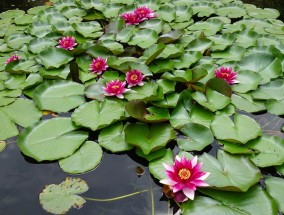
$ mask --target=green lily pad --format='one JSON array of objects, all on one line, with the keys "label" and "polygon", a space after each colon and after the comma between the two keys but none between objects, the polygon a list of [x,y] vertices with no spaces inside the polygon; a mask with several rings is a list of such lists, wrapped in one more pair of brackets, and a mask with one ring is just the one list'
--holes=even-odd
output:
[{"label": "green lily pad", "polygon": [[72,24],[72,27],[82,35],[87,38],[91,38],[94,39],[99,37],[104,33],[100,31],[102,30],[102,29],[99,23],[95,21],[90,21],[92,22],[84,22],[76,23]]},{"label": "green lily pad", "polygon": [[31,40],[29,44],[29,50],[35,54],[37,54],[48,48],[56,45],[57,43],[54,41],[50,39],[46,38],[36,38],[32,40]]},{"label": "green lily pad", "polygon": [[180,131],[186,136],[178,136],[177,139],[177,143],[180,149],[187,151],[195,151],[193,150],[199,151],[203,150],[203,149],[214,141],[214,138],[212,133],[211,130],[203,125],[198,124],[194,123],[190,123],[183,125],[180,129]]},{"label": "green lily pad", "polygon": [[114,123],[114,124],[102,129],[98,137],[98,141],[101,146],[106,149],[114,153],[127,151],[133,148],[133,145],[126,143],[125,138],[124,130],[127,125],[124,126],[123,123],[121,123],[117,122],[119,123]]},{"label": "green lily pad", "polygon": [[128,101],[133,100],[151,100],[151,96],[152,97],[156,95],[157,95],[158,85],[154,82],[147,82],[142,86],[138,86],[134,87],[129,91],[125,95],[125,97]]},{"label": "green lily pad", "polygon": [[172,22],[176,17],[176,9],[175,7],[171,7],[166,5],[161,7],[160,6],[158,13],[158,17],[167,22]]},{"label": "green lily pad", "polygon": [[206,21],[202,21],[196,22],[192,25],[190,25],[187,29],[190,31],[201,31],[203,32],[205,36],[212,36],[216,34],[217,32],[221,30],[223,26],[223,22],[217,19],[213,19]]},{"label": "green lily pad", "polygon": [[205,181],[213,188],[222,190],[231,191],[245,192],[252,186],[259,182],[262,176],[260,171],[249,159],[244,156],[240,156],[232,155],[223,151],[224,150],[219,150],[217,154],[217,159],[211,155],[204,153],[199,159],[203,162],[202,171],[210,172],[210,176]]},{"label": "green lily pad", "polygon": [[78,150],[75,153],[68,157],[59,160],[59,164],[61,169],[65,172],[67,173],[74,174],[83,173],[91,170],[97,167],[101,161],[103,156],[103,152],[99,144],[95,142],[91,141],[86,141],[86,142],[82,144]]},{"label": "green lily pad", "polygon": [[64,214],[68,212],[70,208],[74,207],[75,208],[81,208],[85,202],[86,202],[84,198],[81,197],[77,194],[81,194],[85,192],[89,189],[88,186],[84,180],[77,178],[66,178],[66,180],[58,185],[54,184],[49,185],[45,187],[39,196],[40,203],[45,210],[51,213],[56,214]]},{"label": "green lily pad", "polygon": [[191,5],[193,12],[193,14],[197,14],[198,17],[208,17],[214,13],[215,13],[215,9],[216,9],[215,5],[210,2],[197,2],[199,3],[195,3]]},{"label": "green lily pad", "polygon": [[123,102],[119,100],[106,99],[102,101],[101,102],[96,100],[89,102],[86,103],[82,105],[76,109],[75,110],[72,115],[72,120],[78,125],[92,129],[94,131],[101,128],[106,127],[118,120],[123,116],[124,116],[124,104]]},{"label": "green lily pad", "polygon": [[238,65],[238,71],[247,70],[259,73],[263,79],[261,83],[262,84],[268,83],[270,80],[278,77],[282,74],[282,70],[281,61],[277,58],[270,54],[262,53],[254,53],[247,56],[240,61]]},{"label": "green lily pad", "polygon": [[168,149],[167,150],[164,156],[161,157],[150,161],[149,166],[149,170],[150,172],[156,179],[161,180],[167,177],[166,173],[165,172],[165,166],[164,168],[163,163],[166,163],[170,165],[173,163],[173,154],[172,150]]},{"label": "green lily pad", "polygon": [[234,215],[255,214],[262,215],[273,214],[277,214],[276,206],[271,198],[261,187],[255,186],[245,193],[235,192],[218,191],[212,190],[202,190],[202,192],[212,198],[202,196],[198,196],[194,201],[188,201],[184,204],[182,204],[182,214],[200,215],[198,214],[207,215],[217,214],[220,215]]},{"label": "green lily pad", "polygon": [[240,83],[232,85],[232,90],[235,92],[241,93],[245,93],[252,90],[256,90],[261,82],[262,80],[262,76],[261,78],[260,74],[250,71],[239,71],[237,75],[237,80],[241,82]]},{"label": "green lily pad", "polygon": [[252,93],[253,98],[258,99],[266,100],[271,99],[280,100],[284,99],[284,79],[277,79],[266,84],[262,85],[256,90]]},{"label": "green lily pad", "polygon": [[232,104],[234,104],[235,105],[237,109],[242,110],[247,112],[252,113],[258,112],[266,110],[265,102],[257,100],[253,100],[253,99],[250,93],[246,93],[248,94],[233,94],[231,98],[232,100]]},{"label": "green lily pad", "polygon": [[284,140],[278,137],[274,136],[262,135],[262,136],[256,139],[249,141],[245,146],[250,149],[254,150],[256,152],[253,154],[248,156],[257,166],[262,167],[267,167],[277,165],[282,165],[284,162]]},{"label": "green lily pad", "polygon": [[17,10],[8,10],[4,12],[1,13],[0,16],[1,19],[10,18],[8,19],[19,17],[17,16],[21,16],[25,14],[25,11],[16,9]]},{"label": "green lily pad", "polygon": [[20,98],[22,99],[18,99],[10,105],[3,107],[0,108],[0,116],[1,122],[0,127],[0,140],[4,140],[19,134],[19,132],[15,124],[19,125],[23,127],[27,127],[31,125],[40,120],[41,115],[42,116],[41,112],[37,109],[32,101],[25,99]]},{"label": "green lily pad", "polygon": [[267,191],[273,198],[276,203],[277,207],[279,212],[283,213],[284,211],[284,201],[282,197],[282,195],[284,191],[284,179],[279,178],[270,176],[266,176],[265,179],[265,186]]},{"label": "green lily pad", "polygon": [[231,18],[239,18],[245,16],[247,13],[245,9],[241,6],[232,4],[227,4],[229,5],[224,5],[223,7],[219,7],[216,11],[216,14],[220,16],[223,16]]},{"label": "green lily pad", "polygon": [[159,43],[160,44],[155,44],[146,49],[145,50],[143,54],[142,59],[145,59],[145,63],[146,65],[150,64],[153,60],[155,60],[157,56],[159,56],[160,53],[166,48],[165,44]]},{"label": "green lily pad", "polygon": [[66,112],[77,107],[85,102],[84,96],[84,85],[79,84],[71,81],[60,80],[60,81],[55,80],[53,81],[47,81],[40,85],[35,89],[33,98],[37,105],[41,110],[49,110],[55,112]]},{"label": "green lily pad", "polygon": [[50,47],[39,53],[39,58],[41,61],[41,62],[46,69],[58,68],[68,63],[73,59],[73,55],[68,51],[60,48]]},{"label": "green lily pad", "polygon": [[284,111],[283,107],[284,105],[284,99],[280,100],[268,100],[265,105],[267,109],[268,112],[272,114],[279,115],[284,115]]},{"label": "green lily pad", "polygon": [[144,30],[140,30],[133,35],[128,43],[130,45],[137,45],[142,48],[144,49],[149,47],[153,45],[157,42],[158,38],[158,33],[157,35],[156,31],[148,29],[142,29]]},{"label": "green lily pad", "polygon": [[154,31],[158,34],[160,34],[162,32],[164,24],[163,20],[157,19],[149,19],[151,20],[147,20],[142,23],[141,23],[139,27],[142,29],[149,29]]},{"label": "green lily pad", "polygon": [[128,125],[125,129],[125,141],[129,144],[133,145],[141,149],[146,155],[163,147],[169,142],[173,139],[175,138],[175,134],[174,130],[169,124],[163,123],[158,123],[151,125],[139,123],[135,123],[137,124],[132,124]]},{"label": "green lily pad", "polygon": [[214,52],[211,53],[211,57],[218,60],[218,64],[223,64],[230,61],[238,61],[242,59],[246,51],[246,49],[240,46],[234,45],[222,51],[218,51]]},{"label": "green lily pad", "polygon": [[87,132],[79,131],[74,131],[79,128],[73,124],[70,118],[55,118],[53,119],[45,120],[38,122],[31,126],[27,128],[20,134],[18,139],[17,144],[20,149],[22,153],[38,161],[49,160],[55,160],[63,158],[72,155],[80,146],[88,136]]},{"label": "green lily pad", "polygon": [[215,116],[211,124],[211,129],[215,137],[220,140],[224,140],[230,142],[242,143],[243,144],[247,143],[248,141],[256,138],[262,134],[262,132],[261,128],[257,122],[251,118],[245,115],[237,114],[237,112],[234,116],[234,122],[231,120],[229,116],[224,114],[218,115]]},{"label": "green lily pad", "polygon": [[278,10],[270,8],[252,8],[248,10],[248,15],[254,18],[261,19],[276,19],[280,14]]}]

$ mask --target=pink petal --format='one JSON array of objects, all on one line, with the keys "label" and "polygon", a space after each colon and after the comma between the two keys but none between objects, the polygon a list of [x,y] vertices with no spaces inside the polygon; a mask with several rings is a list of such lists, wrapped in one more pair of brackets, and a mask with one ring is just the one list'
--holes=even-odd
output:
[{"label": "pink petal", "polygon": [[164,166],[166,170],[173,172],[174,172],[174,170],[173,166],[165,163],[163,163],[163,167]]},{"label": "pink petal", "polygon": [[189,199],[194,200],[195,192],[194,190],[187,188],[185,188],[182,190],[183,192]]},{"label": "pink petal", "polygon": [[168,178],[164,179],[163,179],[159,181],[159,182],[163,184],[172,186],[176,184],[177,182],[174,181]]}]

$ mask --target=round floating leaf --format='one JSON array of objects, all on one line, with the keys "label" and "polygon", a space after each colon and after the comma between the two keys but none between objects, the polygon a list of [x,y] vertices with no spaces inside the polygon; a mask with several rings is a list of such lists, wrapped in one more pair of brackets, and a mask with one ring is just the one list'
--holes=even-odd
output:
[{"label": "round floating leaf", "polygon": [[21,151],[26,155],[38,161],[49,160],[55,160],[63,158],[72,155],[80,146],[88,136],[87,132],[74,131],[79,128],[73,124],[70,118],[55,118],[48,120],[44,120],[34,124],[34,125],[27,128],[19,135],[18,139],[17,144]]},{"label": "round floating leaf", "polygon": [[38,54],[40,55],[38,55],[42,63],[46,69],[58,68],[66,64],[72,60],[73,58],[73,54],[68,51],[61,48],[49,47],[51,48],[46,49],[43,51]]},{"label": "round floating leaf", "polygon": [[89,102],[86,103],[77,108],[72,115],[72,120],[78,125],[92,129],[94,131],[101,128],[105,127],[118,120],[123,116],[124,116],[124,104],[123,102],[119,100],[106,99],[102,101],[101,102],[96,100]]},{"label": "round floating leaf", "polygon": [[191,31],[202,31],[205,35],[206,36],[210,36],[214,35],[219,31],[221,30],[223,26],[223,22],[217,19],[211,19],[211,20],[195,22],[194,24],[189,26],[187,29]]},{"label": "round floating leaf", "polygon": [[188,201],[182,205],[181,209],[182,214],[199,215],[211,215],[215,214],[222,215],[234,215],[255,214],[262,215],[273,214],[277,214],[277,210],[275,204],[271,198],[262,188],[255,186],[245,193],[235,192],[218,191],[206,189],[201,192],[213,198],[199,196],[193,201]]},{"label": "round floating leaf", "polygon": [[74,174],[83,173],[91,170],[98,166],[98,165],[101,161],[103,156],[103,152],[99,144],[95,142],[91,141],[86,141],[86,142],[82,144],[78,150],[73,154],[70,156],[66,158],[60,159],[59,162],[60,167],[63,171],[67,173]]},{"label": "round floating leaf", "polygon": [[96,84],[92,84],[86,87],[85,92],[86,97],[88,98],[95,99],[101,101],[106,97],[104,95],[105,93],[102,87],[105,86],[101,83],[94,83]]},{"label": "round floating leaf", "polygon": [[277,165],[282,165],[284,162],[284,140],[278,137],[264,135],[256,139],[249,141],[245,146],[255,151],[255,153],[251,155],[249,155],[249,157],[257,166],[262,167],[267,167]]},{"label": "round floating leaf", "polygon": [[25,11],[16,9],[17,10],[8,10],[6,11],[1,13],[0,16],[1,19],[8,19],[15,18],[19,16],[21,16],[25,14]]},{"label": "round floating leaf", "polygon": [[265,186],[267,191],[273,198],[276,203],[277,207],[279,211],[279,212],[284,213],[284,201],[283,197],[284,189],[284,179],[270,176],[266,176],[265,179]]},{"label": "round floating leaf", "polygon": [[255,18],[260,19],[276,19],[280,14],[278,10],[269,8],[252,8],[248,10],[246,11],[248,11],[248,15]]},{"label": "round floating leaf", "polygon": [[168,22],[170,22],[174,20],[176,16],[176,9],[175,7],[171,7],[166,5],[161,7],[160,6],[158,13],[158,17]]},{"label": "round floating leaf", "polygon": [[229,142],[235,142],[245,144],[243,143],[249,142],[248,141],[256,138],[262,134],[262,132],[261,128],[257,122],[251,118],[245,115],[241,115],[236,113],[234,116],[234,122],[231,120],[229,116],[224,114],[218,115],[215,116],[211,124],[211,129],[213,133],[216,138],[221,140],[225,140]]},{"label": "round floating leaf", "polygon": [[242,6],[231,4],[227,4],[229,5],[226,5],[222,7],[220,7],[216,10],[216,14],[220,16],[223,16],[231,18],[239,18],[246,15],[246,10]]},{"label": "round floating leaf", "polygon": [[35,54],[37,54],[48,48],[56,45],[57,44],[54,40],[46,38],[36,38],[32,40],[31,40],[29,44],[29,50]]},{"label": "round floating leaf", "polygon": [[77,178],[66,178],[66,180],[60,184],[59,185],[53,184],[46,186],[39,196],[40,203],[44,209],[50,213],[57,214],[64,214],[68,212],[71,207],[77,208],[81,208],[86,201],[85,200],[85,199],[77,195],[77,194],[81,194],[85,192],[89,189],[88,186],[84,180]]},{"label": "round floating leaf", "polygon": [[240,83],[232,85],[232,90],[235,92],[241,93],[245,93],[252,90],[256,90],[258,86],[262,80],[262,77],[257,73],[250,71],[239,71],[237,75],[237,80],[241,82]]},{"label": "round floating leaf", "polygon": [[199,151],[203,150],[203,149],[214,141],[214,138],[212,133],[210,129],[202,125],[194,123],[189,123],[184,125],[180,128],[181,132],[186,136],[178,136],[177,139],[177,143],[180,149],[187,151],[195,151],[193,150]]},{"label": "round floating leaf", "polygon": [[173,164],[173,154],[172,150],[168,149],[167,150],[164,156],[150,161],[149,166],[149,170],[150,172],[156,179],[161,180],[167,177],[166,173],[165,172],[165,166],[164,168],[163,163],[165,163],[171,165]]},{"label": "round floating leaf", "polygon": [[268,112],[272,114],[279,115],[284,115],[284,99],[280,100],[268,100],[265,105],[267,109]]},{"label": "round floating leaf", "polygon": [[204,38],[198,38],[190,42],[186,48],[186,50],[193,51],[198,51],[202,52],[202,53],[213,45],[213,43],[210,39]]},{"label": "round floating leaf", "polygon": [[146,155],[163,147],[170,141],[175,138],[175,134],[174,130],[169,124],[163,123],[159,123],[151,125],[139,123],[135,123],[137,124],[132,124],[128,125],[125,129],[125,138],[126,142],[139,148],[143,151]]},{"label": "round floating leaf", "polygon": [[165,44],[159,43],[160,44],[155,44],[146,49],[145,50],[143,54],[142,58],[145,59],[145,64],[147,65],[151,63],[165,48],[166,47]]},{"label": "round floating leaf", "polygon": [[217,159],[211,155],[204,153],[199,160],[203,162],[202,171],[210,172],[210,176],[205,180],[208,184],[216,189],[224,190],[229,191],[238,191],[245,192],[252,186],[259,182],[262,176],[260,170],[247,158],[243,156],[238,156],[227,153],[220,149],[217,154]]},{"label": "round floating leaf", "polygon": [[98,141],[101,146],[106,149],[114,153],[120,152],[127,151],[133,148],[133,146],[125,142],[124,126],[123,123],[116,123],[114,124],[102,129],[98,137]]},{"label": "round floating leaf", "polygon": [[247,93],[248,94],[233,94],[232,97],[232,104],[234,104],[235,105],[237,109],[252,113],[257,112],[258,112],[266,110],[266,109],[265,105],[263,101],[255,100],[253,100],[252,96],[251,98],[251,94]]},{"label": "round floating leaf", "polygon": [[15,124],[19,125],[23,127],[27,127],[31,125],[40,120],[41,115],[42,116],[41,112],[37,109],[32,101],[25,99],[18,99],[10,105],[0,108],[0,140],[4,140],[11,137],[16,135],[19,133],[17,128]]},{"label": "round floating leaf", "polygon": [[132,88],[131,91],[127,92],[127,94],[125,94],[125,98],[128,100],[147,100],[151,98],[151,97],[156,95],[157,94],[158,86],[155,82],[148,82],[141,86],[137,86]]},{"label": "round floating leaf", "polygon": [[144,48],[144,49],[149,47],[156,43],[158,39],[158,33],[157,35],[156,31],[148,29],[142,29],[144,30],[140,30],[133,35],[128,43],[130,45],[137,45],[142,48]]},{"label": "round floating leaf", "polygon": [[276,78],[282,75],[282,70],[281,61],[277,58],[270,54],[264,53],[254,53],[247,56],[240,61],[238,65],[238,71],[247,70],[259,73],[263,79],[261,83],[263,84],[267,83],[272,79]]},{"label": "round floating leaf", "polygon": [[204,16],[209,17],[211,14],[215,13],[215,5],[213,3],[207,2],[197,2],[199,3],[195,3],[191,5],[193,12],[193,14],[197,14],[198,17],[206,17]]},{"label": "round floating leaf", "polygon": [[158,40],[158,43],[164,43],[162,44],[171,43],[179,39],[185,32],[184,30],[175,30],[168,32],[160,36]]},{"label": "round floating leaf", "polygon": [[34,92],[34,100],[39,108],[42,110],[47,110],[55,112],[66,112],[77,107],[85,102],[84,96],[84,85],[79,84],[71,81],[60,80],[60,81],[55,80],[53,81],[47,81],[37,87]]},{"label": "round floating leaf", "polygon": [[211,53],[211,57],[215,59],[216,58],[221,58],[219,59],[218,59],[218,63],[221,64],[231,61],[238,61],[242,59],[246,51],[246,49],[240,46],[234,45],[233,45],[223,51],[219,51],[213,52]]},{"label": "round floating leaf", "polygon": [[256,90],[252,93],[253,98],[258,99],[266,100],[271,99],[280,100],[284,99],[284,79],[278,79],[273,81],[272,81],[264,85],[262,85]]}]

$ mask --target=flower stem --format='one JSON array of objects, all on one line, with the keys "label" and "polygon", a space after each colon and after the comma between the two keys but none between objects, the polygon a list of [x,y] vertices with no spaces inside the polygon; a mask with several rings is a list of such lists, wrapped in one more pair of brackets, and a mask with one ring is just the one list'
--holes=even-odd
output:
[{"label": "flower stem", "polygon": [[84,199],[92,201],[106,202],[110,201],[114,201],[129,197],[142,193],[146,192],[151,191],[151,189],[147,189],[145,190],[139,191],[132,193],[121,196],[115,197],[114,198],[102,199],[93,198],[83,197]]}]

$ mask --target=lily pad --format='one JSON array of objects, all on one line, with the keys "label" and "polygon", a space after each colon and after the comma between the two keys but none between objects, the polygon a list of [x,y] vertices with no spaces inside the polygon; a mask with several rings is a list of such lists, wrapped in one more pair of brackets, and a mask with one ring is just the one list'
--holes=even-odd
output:
[{"label": "lily pad", "polygon": [[153,45],[157,42],[158,38],[158,33],[157,35],[156,31],[148,29],[142,29],[144,30],[140,30],[133,35],[128,43],[130,45],[137,45],[142,48],[147,48]]},{"label": "lily pad", "polygon": [[284,191],[284,179],[276,177],[268,176],[266,176],[264,182],[265,180],[265,186],[267,191],[273,198],[276,203],[277,207],[279,212],[284,213],[284,200],[282,197],[282,195]]},{"label": "lily pad", "polygon": [[217,139],[224,140],[231,142],[241,143],[244,144],[248,142],[248,141],[256,138],[262,134],[262,132],[261,128],[257,122],[251,118],[245,115],[237,114],[237,112],[234,116],[234,122],[231,120],[229,116],[224,114],[218,115],[215,116],[211,124],[211,129],[214,135]]},{"label": "lily pad", "polygon": [[84,85],[79,84],[71,81],[64,81],[62,80],[58,81],[47,81],[36,88],[34,92],[34,100],[39,108],[42,110],[47,110],[55,112],[66,112],[77,107],[85,102],[84,96]]},{"label": "lily pad", "polygon": [[252,186],[259,182],[262,176],[260,171],[249,159],[244,156],[240,156],[232,155],[223,151],[224,150],[219,150],[217,154],[217,159],[211,155],[204,153],[199,160],[203,162],[202,171],[210,172],[210,176],[205,181],[213,188],[222,190],[231,191],[245,192]]},{"label": "lily pad", "polygon": [[112,123],[119,120],[123,115],[124,117],[124,104],[123,102],[119,100],[106,99],[102,101],[101,102],[96,100],[89,102],[86,103],[77,108],[72,115],[72,120],[78,125],[92,129],[94,131],[101,128],[108,126]]},{"label": "lily pad", "polygon": [[212,198],[202,196],[198,196],[194,201],[188,201],[184,204],[182,204],[182,214],[200,215],[198,214],[207,215],[217,214],[220,215],[236,215],[253,214],[255,213],[259,215],[277,214],[276,206],[271,198],[264,190],[257,186],[255,186],[245,193],[235,192],[218,191],[212,190],[202,190],[202,192]]},{"label": "lily pad", "polygon": [[8,144],[4,141],[0,141],[0,152],[3,152],[5,149],[7,145]]},{"label": "lily pad", "polygon": [[127,125],[124,126],[123,123],[117,122],[119,123],[114,123],[114,124],[102,129],[98,137],[98,141],[101,146],[106,149],[114,153],[120,152],[127,151],[133,148],[133,146],[125,142],[125,135],[124,130]]},{"label": "lily pad", "polygon": [[274,136],[262,135],[262,136],[256,139],[249,141],[246,145],[246,147],[251,149],[255,151],[255,153],[250,155],[249,156],[249,157],[257,166],[262,167],[267,167],[277,165],[282,165],[284,162],[284,140],[278,137]]},{"label": "lily pad", "polygon": [[177,139],[177,143],[180,149],[187,151],[195,151],[193,150],[199,151],[203,150],[203,149],[214,141],[214,138],[212,133],[210,129],[202,125],[195,123],[190,123],[183,125],[180,129],[180,131],[186,136],[178,136]]},{"label": "lily pad", "polygon": [[39,53],[39,55],[38,55],[42,63],[46,69],[59,68],[59,67],[64,65],[71,61],[73,59],[73,55],[68,51],[60,48],[50,47]]},{"label": "lily pad", "polygon": [[67,177],[65,181],[59,184],[60,185],[53,184],[46,186],[40,194],[39,197],[40,203],[45,210],[51,213],[56,214],[64,214],[68,212],[70,208],[75,207],[73,208],[78,208],[82,207],[85,202],[86,202],[85,199],[77,195],[77,194],[81,194],[85,192],[89,189],[88,186],[84,180],[77,178],[71,178]]},{"label": "lily pad", "polygon": [[17,128],[16,124],[21,126],[23,127],[27,127],[35,123],[40,120],[41,115],[42,116],[41,112],[37,109],[33,102],[29,100],[20,98],[22,99],[18,99],[10,105],[3,107],[0,108],[0,117],[1,121],[0,126],[0,140],[4,140],[19,134],[18,128]]},{"label": "lily pad", "polygon": [[87,132],[80,131],[76,131],[79,127],[75,126],[72,122],[70,118],[52,118],[54,119],[45,120],[38,122],[31,126],[27,128],[19,135],[18,139],[17,144],[21,151],[23,153],[39,162],[45,160],[57,160],[72,155],[80,146],[88,136]]},{"label": "lily pad", "polygon": [[284,79],[278,79],[273,81],[272,81],[264,85],[262,85],[256,90],[252,93],[253,98],[258,99],[266,100],[271,99],[280,100],[284,99]]},{"label": "lily pad", "polygon": [[135,123],[137,124],[132,124],[128,125],[125,129],[125,141],[129,144],[133,145],[141,149],[146,155],[163,147],[169,142],[173,139],[175,138],[175,134],[174,129],[169,125],[171,124],[163,123],[158,123],[151,125],[144,124],[140,123]]},{"label": "lily pad", "polygon": [[70,156],[66,158],[60,159],[59,162],[60,167],[63,171],[67,173],[74,174],[83,173],[91,170],[98,166],[98,165],[101,161],[103,156],[103,152],[99,144],[95,142],[91,141],[86,141],[86,142],[82,144],[78,150],[73,154]]}]

